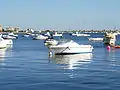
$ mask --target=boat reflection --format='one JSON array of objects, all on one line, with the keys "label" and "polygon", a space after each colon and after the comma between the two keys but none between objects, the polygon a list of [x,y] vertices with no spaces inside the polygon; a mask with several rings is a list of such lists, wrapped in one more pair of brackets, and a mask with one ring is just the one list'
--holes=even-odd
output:
[{"label": "boat reflection", "polygon": [[50,58],[51,60],[57,64],[60,64],[60,68],[61,67],[64,69],[75,69],[80,68],[78,66],[83,64],[90,63],[92,58],[92,53],[86,53],[82,54],[78,54],[66,55],[56,55]]},{"label": "boat reflection", "polygon": [[6,52],[6,48],[2,49],[0,49],[0,62],[3,62],[4,61],[6,54],[5,56]]},{"label": "boat reflection", "polygon": [[11,57],[12,55],[11,47],[6,47],[8,48],[0,49],[0,65],[5,65],[5,62],[4,62],[6,58],[7,57]]}]

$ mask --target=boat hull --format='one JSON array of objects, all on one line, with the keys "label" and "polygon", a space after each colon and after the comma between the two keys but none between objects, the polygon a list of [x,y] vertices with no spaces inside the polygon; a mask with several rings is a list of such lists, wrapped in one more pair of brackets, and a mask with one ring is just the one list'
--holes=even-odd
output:
[{"label": "boat hull", "polygon": [[88,53],[92,52],[93,48],[92,46],[87,46],[89,45],[84,46],[82,45],[78,47],[59,47],[53,46],[50,48],[53,53],[59,55],[73,54],[87,53]]}]

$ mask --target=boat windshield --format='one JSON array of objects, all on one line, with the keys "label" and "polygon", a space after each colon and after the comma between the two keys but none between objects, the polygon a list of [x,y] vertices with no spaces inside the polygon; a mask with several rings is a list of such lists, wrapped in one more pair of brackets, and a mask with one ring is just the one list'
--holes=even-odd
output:
[{"label": "boat windshield", "polygon": [[61,39],[58,43],[59,45],[62,44],[70,42],[75,42],[73,40],[69,39]]}]

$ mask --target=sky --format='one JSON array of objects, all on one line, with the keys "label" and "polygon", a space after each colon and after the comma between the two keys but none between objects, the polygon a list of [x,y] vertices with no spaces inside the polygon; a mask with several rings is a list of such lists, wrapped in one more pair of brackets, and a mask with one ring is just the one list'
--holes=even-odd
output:
[{"label": "sky", "polygon": [[17,26],[21,28],[25,28],[42,29],[49,29],[66,30],[75,29],[112,29],[117,28],[115,29],[120,29],[120,0],[0,0],[0,24],[4,26],[2,27],[13,26],[13,27]]}]

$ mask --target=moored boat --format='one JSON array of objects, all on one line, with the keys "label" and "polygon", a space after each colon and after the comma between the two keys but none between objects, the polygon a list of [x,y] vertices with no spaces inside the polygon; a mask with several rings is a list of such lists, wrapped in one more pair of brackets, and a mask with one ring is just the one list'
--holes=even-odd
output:
[{"label": "moored boat", "polygon": [[52,35],[54,36],[62,36],[62,34],[55,32],[56,33]]},{"label": "moored boat", "polygon": [[1,36],[5,39],[17,39],[17,37],[6,35]]},{"label": "moored boat", "polygon": [[88,38],[90,42],[91,41],[103,41],[103,38]]},{"label": "moored boat", "polygon": [[54,46],[50,46],[50,50],[55,54],[75,54],[84,53],[88,53],[92,52],[93,48],[91,45],[80,45],[72,40],[71,40],[67,42],[60,42],[56,45]]},{"label": "moored boat", "polygon": [[44,40],[48,38],[48,36],[45,36],[41,34],[37,35],[36,34],[33,38],[33,40]]}]

